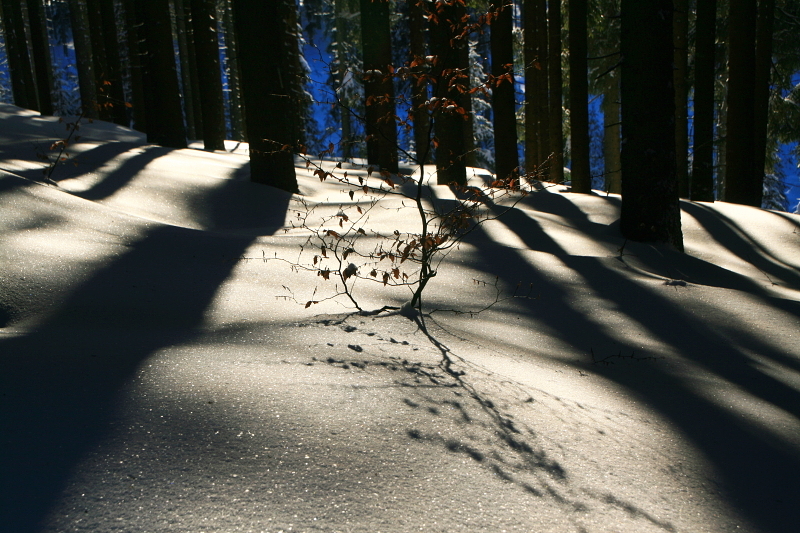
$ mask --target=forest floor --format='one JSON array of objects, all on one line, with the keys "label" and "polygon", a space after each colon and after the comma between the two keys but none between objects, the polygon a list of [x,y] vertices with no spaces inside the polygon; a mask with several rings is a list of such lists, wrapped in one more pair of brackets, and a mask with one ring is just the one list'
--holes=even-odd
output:
[{"label": "forest floor", "polygon": [[[99,122],[84,124],[69,157],[51,176],[57,185],[41,183],[44,155],[64,133],[64,124],[5,104],[0,107],[0,472],[1,530],[17,533],[78,531],[297,532],[523,531],[528,532],[791,532],[800,519],[800,217],[723,203],[681,203],[686,253],[622,240],[617,229],[620,199],[610,194],[574,195],[555,185],[529,195],[498,220],[484,224],[446,258],[426,291],[424,321],[393,314],[358,315],[341,299],[304,306],[331,293],[334,282],[291,266],[309,234],[290,225],[309,208],[333,216],[350,201],[348,188],[318,178],[298,160],[299,196],[248,182],[247,146],[231,144],[229,153],[150,146],[137,132]],[[371,210],[370,231],[418,231],[402,200],[389,196]],[[407,301],[408,290],[359,281],[356,294],[365,310]],[[432,185],[429,193],[447,199],[449,188]],[[367,173],[356,165],[344,165],[353,177]]]}]

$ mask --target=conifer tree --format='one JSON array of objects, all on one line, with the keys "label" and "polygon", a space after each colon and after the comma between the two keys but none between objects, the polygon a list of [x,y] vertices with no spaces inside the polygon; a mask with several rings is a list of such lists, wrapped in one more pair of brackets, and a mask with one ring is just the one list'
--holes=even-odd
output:
[{"label": "conifer tree", "polygon": [[674,88],[672,67],[673,59],[673,38],[672,17],[663,15],[672,12],[673,6],[671,0],[653,0],[647,3],[636,0],[622,0],[621,54],[622,168],[622,199],[620,228],[624,237],[637,241],[668,243],[678,250],[683,250],[679,203],[675,170]]},{"label": "conifer tree", "polygon": [[289,56],[285,36],[289,29],[279,2],[264,3],[259,0],[233,0],[234,19],[237,36],[246,45],[240,48],[239,53],[248,136],[250,145],[250,169],[252,181],[269,185],[291,192],[298,192],[292,149],[296,141],[294,134],[298,131],[294,122],[296,117],[295,105],[291,96],[290,80],[284,75]]},{"label": "conifer tree", "polygon": [[569,0],[569,7],[570,99],[570,132],[572,164],[571,168],[572,190],[579,193],[591,193],[591,177],[589,151],[588,78],[588,64],[587,27],[588,7],[587,0]]},{"label": "conifer tree", "polygon": [[491,6],[493,17],[490,27],[492,61],[491,70],[495,80],[491,88],[492,94],[495,158],[495,169],[498,179],[504,179],[518,174],[517,168],[519,164],[517,150],[516,119],[515,108],[516,109],[513,64],[513,5],[506,0],[493,0]]},{"label": "conifer tree", "polygon": [[2,0],[3,27],[11,77],[14,102],[17,106],[38,111],[39,107],[37,94],[30,57],[28,53],[28,44],[25,32],[25,21],[22,10],[22,6],[19,0]]},{"label": "conifer tree", "polygon": [[391,70],[392,56],[389,11],[389,0],[360,0],[361,14],[362,56],[366,121],[365,125],[367,137],[367,157],[370,164],[393,173],[398,172],[397,143],[397,134],[395,118],[395,100],[393,79]]}]

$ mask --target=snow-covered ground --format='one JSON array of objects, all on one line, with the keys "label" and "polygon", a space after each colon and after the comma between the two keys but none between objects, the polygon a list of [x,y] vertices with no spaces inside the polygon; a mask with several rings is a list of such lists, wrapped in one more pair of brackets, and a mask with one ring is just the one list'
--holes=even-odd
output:
[{"label": "snow-covered ground", "polygon": [[[434,312],[421,324],[393,314],[356,315],[343,299],[302,306],[331,290],[333,282],[269,258],[295,258],[308,235],[289,226],[307,206],[334,215],[349,201],[349,190],[297,167],[302,198],[249,182],[245,145],[231,153],[173,150],[147,145],[140,134],[99,122],[82,126],[79,140],[52,176],[59,186],[40,183],[44,155],[66,128],[55,121],[5,104],[0,107],[0,255],[1,530],[10,532],[297,531],[752,532],[797,532],[800,516],[800,217],[728,204],[682,203],[686,254],[622,240],[617,231],[619,197],[569,194],[554,188],[532,194],[499,220],[485,224],[445,260],[425,295],[427,309],[479,309],[520,287],[527,298],[504,299],[479,315]],[[371,231],[415,231],[415,220],[397,199],[386,198],[371,213]],[[358,294],[364,309],[402,304],[408,292],[359,281]],[[450,191],[434,185],[433,195],[446,198]],[[441,366],[445,357],[454,362],[449,373]]]}]

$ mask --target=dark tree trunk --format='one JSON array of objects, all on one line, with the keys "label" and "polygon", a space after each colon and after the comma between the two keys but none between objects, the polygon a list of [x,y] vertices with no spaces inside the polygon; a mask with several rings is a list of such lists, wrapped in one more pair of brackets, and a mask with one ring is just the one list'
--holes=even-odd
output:
[{"label": "dark tree trunk", "polygon": [[178,59],[180,63],[180,73],[179,80],[182,97],[182,106],[185,118],[186,133],[189,139],[195,140],[201,138],[202,126],[202,109],[199,96],[199,82],[192,23],[192,15],[189,3],[185,3],[184,0],[173,0],[175,11],[175,26],[178,48]]},{"label": "dark tree trunk", "polygon": [[38,111],[39,107],[37,93],[25,31],[25,22],[21,5],[19,0],[2,0],[3,14],[3,20],[6,48],[10,71],[14,104],[20,107]]},{"label": "dark tree trunk", "polygon": [[250,151],[251,181],[269,185],[291,192],[298,192],[292,147],[295,140],[291,136],[295,129],[293,121],[295,115],[291,97],[291,89],[285,75],[284,68],[288,60],[285,35],[288,29],[277,2],[262,2],[258,0],[233,0],[234,15],[237,35],[246,46],[241,47],[239,54]]},{"label": "dark tree trunk", "polygon": [[297,4],[295,0],[285,0],[279,3],[280,12],[287,29],[284,35],[285,49],[288,55],[284,69],[288,76],[288,85],[293,113],[293,136],[297,146],[305,146],[307,142],[306,120],[308,113],[308,98],[304,89],[307,74],[304,69],[302,55],[299,47],[301,38],[298,20]]},{"label": "dark tree trunk", "polygon": [[572,191],[580,193],[590,193],[591,189],[588,102],[588,87],[587,0],[569,0],[570,94],[571,156],[572,156],[571,175]]},{"label": "dark tree trunk", "polygon": [[437,170],[437,183],[442,184],[455,183],[461,185],[466,184],[466,174],[464,138],[464,130],[466,111],[460,106],[462,94],[458,89],[468,83],[468,74],[460,70],[462,48],[467,45],[466,39],[461,37],[461,22],[464,12],[463,5],[442,1],[435,4],[430,27],[430,42],[432,55],[436,58],[432,73],[436,81],[435,95],[439,100],[434,114],[436,147],[435,154]]},{"label": "dark tree trunk", "polygon": [[604,167],[606,191],[615,194],[621,194],[621,166],[620,157],[621,143],[620,132],[619,77],[617,72],[611,72],[610,77],[610,82],[604,97],[602,107],[604,118]]},{"label": "dark tree trunk", "polygon": [[201,103],[204,149],[211,151],[225,149],[224,143],[226,131],[225,127],[223,94],[219,58],[219,48],[217,31],[216,8],[216,0],[191,0],[192,22],[199,82],[199,98]]},{"label": "dark tree trunk", "polygon": [[390,69],[392,59],[389,4],[388,0],[361,0],[361,24],[364,92],[366,116],[367,153],[368,163],[393,173],[398,172],[397,142],[394,89],[393,79]]},{"label": "dark tree trunk", "polygon": [[415,65],[410,68],[414,74],[412,85],[412,106],[411,115],[413,119],[413,131],[417,162],[421,164],[429,163],[431,159],[430,140],[430,120],[426,103],[428,99],[428,86],[424,83],[416,83],[423,71],[424,59],[426,55],[424,6],[418,2],[410,2],[410,19],[409,23],[411,63]]},{"label": "dark tree trunk", "polygon": [[770,78],[772,63],[772,46],[775,4],[775,0],[760,0],[757,25],[756,64],[755,70],[754,105],[754,169],[755,173],[754,180],[762,184],[760,188],[763,196],[763,182],[766,170],[765,168],[770,91]]},{"label": "dark tree trunk", "polygon": [[132,116],[134,129],[141,132],[147,132],[147,118],[142,67],[142,52],[144,48],[140,41],[140,26],[137,19],[137,13],[136,0],[123,0],[125,16],[125,30],[128,55],[128,65],[130,77]]},{"label": "dark tree trunk", "polygon": [[105,80],[111,84],[106,86],[107,100],[111,105],[111,119],[114,123],[125,126],[130,125],[127,116],[122,78],[122,66],[120,54],[119,39],[114,4],[114,0],[100,0],[100,11],[107,70],[105,74]]},{"label": "dark tree trunk", "polygon": [[112,121],[113,104],[110,99],[110,94],[108,90],[109,70],[107,61],[104,35],[105,29],[102,22],[100,7],[100,0],[85,0],[86,6],[86,19],[88,23],[88,32],[91,43],[92,57],[92,64],[95,77],[96,91],[98,102],[98,116],[101,120]]},{"label": "dark tree trunk", "polygon": [[237,38],[235,34],[233,18],[233,11],[230,4],[230,0],[223,0],[224,6],[224,12],[223,21],[225,28],[226,58],[228,63],[228,87],[230,95],[230,117],[233,140],[246,141],[246,130],[241,93],[240,72],[238,57],[238,45]]},{"label": "dark tree trunk", "polygon": [[507,0],[493,0],[491,8],[495,16],[490,27],[492,63],[492,75],[497,78],[492,87],[492,101],[495,153],[495,173],[500,180],[518,176],[518,165],[515,105],[515,96],[513,70],[513,6],[507,3]]},{"label": "dark tree trunk", "polygon": [[713,162],[715,57],[716,13],[716,0],[697,0],[694,95],[694,123],[693,160],[691,184],[691,199],[695,201],[714,201]]},{"label": "dark tree trunk", "polygon": [[459,69],[466,75],[460,79],[460,98],[458,101],[460,107],[464,110],[463,115],[464,120],[462,128],[463,138],[463,159],[466,166],[476,167],[478,165],[476,151],[474,131],[474,115],[472,105],[472,98],[469,93],[471,72],[470,49],[468,39],[465,35],[464,41],[464,45],[458,49],[459,63]]},{"label": "dark tree trunk", "polygon": [[84,0],[69,0],[69,9],[77,67],[82,107],[83,112],[86,117],[95,119],[99,117],[99,105],[97,91],[97,75],[94,64],[92,45],[90,36],[88,16]]},{"label": "dark tree trunk", "polygon": [[539,142],[538,151],[540,160],[548,162],[540,169],[542,174],[541,179],[550,180],[549,174],[551,161],[549,114],[550,114],[549,95],[549,60],[547,10],[545,0],[536,0],[535,4],[536,14],[536,21],[537,55],[539,59],[540,68],[538,72],[536,89],[538,94],[536,101],[538,105],[537,115],[539,120],[537,137]]},{"label": "dark tree trunk", "polygon": [[171,20],[168,0],[136,0],[137,18],[141,24],[143,52],[141,57],[143,81],[145,92],[145,110],[147,117],[147,138],[148,142],[174,148],[185,148],[187,144],[180,95],[180,89],[174,54]]},{"label": "dark tree trunk", "polygon": [[[344,97],[346,83],[352,83],[349,71],[349,59],[347,51],[347,39],[351,30],[349,19],[353,14],[352,0],[334,0],[336,35],[336,79],[340,90]],[[353,103],[345,98],[339,101],[338,109],[341,128],[341,148],[343,158],[347,160],[354,156],[353,147],[355,142],[352,124]]]},{"label": "dark tree trunk", "polygon": [[52,98],[53,82],[52,63],[48,36],[45,22],[46,18],[41,0],[27,0],[28,16],[32,41],[31,46],[33,54],[39,109],[42,115],[53,115],[53,103]]},{"label": "dark tree trunk", "polygon": [[756,65],[756,27],[757,11],[756,0],[731,0],[729,14],[728,107],[726,157],[727,168],[726,175],[725,200],[730,202],[761,207],[762,187],[761,173],[756,171],[754,153],[755,135],[755,111],[754,106]]},{"label": "dark tree trunk", "polygon": [[667,243],[683,251],[678,192],[675,174],[675,157],[674,94],[672,64],[673,56],[672,0],[653,0],[649,2],[638,0],[622,0],[621,41],[622,67],[621,73],[622,149],[622,199],[620,228],[624,237],[636,241]]},{"label": "dark tree trunk", "polygon": [[678,182],[678,187],[680,198],[689,198],[688,155],[688,107],[687,103],[689,86],[688,79],[688,40],[689,4],[688,0],[675,0],[675,9],[673,17],[674,51],[674,69],[675,103],[676,168],[676,178]]},{"label": "dark tree trunk", "polygon": [[539,0],[523,0],[523,39],[524,43],[523,52],[524,60],[525,98],[525,138],[524,142],[525,170],[527,175],[535,179],[541,179],[540,166],[544,162],[540,152],[540,138],[539,116],[540,108],[539,101],[540,93],[538,89],[542,72],[538,48],[537,21],[537,4]]},{"label": "dark tree trunk", "polygon": [[549,138],[550,148],[554,154],[550,167],[549,178],[552,182],[560,183],[564,181],[564,174],[562,106],[562,85],[561,54],[562,48],[561,29],[562,21],[560,0],[549,0],[548,5],[549,31],[549,44],[548,48],[549,60],[548,79],[550,96],[549,101],[549,123],[550,127]]}]

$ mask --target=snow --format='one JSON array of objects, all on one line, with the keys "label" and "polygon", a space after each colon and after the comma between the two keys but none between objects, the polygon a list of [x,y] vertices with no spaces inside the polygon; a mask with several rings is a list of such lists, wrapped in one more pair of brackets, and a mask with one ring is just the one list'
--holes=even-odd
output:
[{"label": "snow", "polygon": [[[308,205],[321,217],[349,207],[348,189],[329,180],[322,182],[297,161],[302,198],[249,182],[246,144],[230,153],[148,146],[140,134],[101,122],[81,126],[81,138],[52,176],[59,186],[43,184],[40,154],[65,133],[63,124],[5,104],[0,109],[0,353],[2,518],[6,531],[287,531],[786,532],[796,529],[800,510],[800,217],[729,204],[682,203],[686,254],[621,239],[616,228],[620,199],[613,195],[576,195],[551,188],[530,195],[502,218],[484,225],[446,259],[425,293],[426,309],[478,310],[492,303],[501,288],[500,301],[481,314],[432,312],[421,325],[396,314],[356,315],[341,298],[303,307],[313,294],[329,294],[333,283],[272,258],[294,259],[308,235],[290,223]],[[386,197],[367,221],[374,231],[415,231],[415,222],[397,197]],[[359,281],[357,297],[366,310],[405,303],[408,292]],[[450,190],[432,185],[433,195],[446,199]],[[345,164],[349,173],[366,177],[365,169]],[[453,362],[450,374],[441,366],[445,354]]]}]

